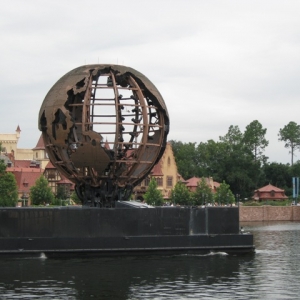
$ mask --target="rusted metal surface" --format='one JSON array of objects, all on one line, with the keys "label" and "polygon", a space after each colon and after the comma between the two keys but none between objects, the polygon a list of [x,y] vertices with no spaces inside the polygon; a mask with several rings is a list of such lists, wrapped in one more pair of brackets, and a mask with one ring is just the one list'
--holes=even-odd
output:
[{"label": "rusted metal surface", "polygon": [[58,80],[50,90],[43,101],[39,115],[39,128],[42,132],[46,150],[53,165],[57,167],[59,171],[76,184],[76,190],[84,205],[104,207],[114,206],[114,201],[120,199],[125,200],[130,197],[133,187],[145,178],[161,157],[165,149],[169,127],[169,117],[165,103],[160,93],[149,79],[134,69],[118,65],[97,65],[82,66],[71,71]]}]

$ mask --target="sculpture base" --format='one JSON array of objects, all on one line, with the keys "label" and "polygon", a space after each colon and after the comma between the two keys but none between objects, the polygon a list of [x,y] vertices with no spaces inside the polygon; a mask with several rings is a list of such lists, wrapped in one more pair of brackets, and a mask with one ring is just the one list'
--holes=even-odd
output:
[{"label": "sculpture base", "polygon": [[151,254],[203,253],[213,251],[220,251],[228,253],[248,253],[254,251],[253,234],[239,234],[239,212],[237,207],[217,207],[195,208],[167,207],[143,208],[122,208],[106,209],[78,207],[61,207],[57,208],[9,208],[0,210],[0,254],[36,254],[43,253],[48,257],[54,256],[87,255],[112,255]]}]

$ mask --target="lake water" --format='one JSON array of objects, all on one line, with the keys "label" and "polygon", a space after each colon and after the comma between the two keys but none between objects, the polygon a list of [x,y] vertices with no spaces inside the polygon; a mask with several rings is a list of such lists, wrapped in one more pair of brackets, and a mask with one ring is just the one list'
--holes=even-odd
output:
[{"label": "lake water", "polygon": [[257,223],[241,223],[245,230],[254,233],[256,253],[252,255],[242,256],[233,256],[222,253],[213,253],[206,255],[143,256],[135,257],[91,258],[49,259],[42,255],[37,258],[32,257],[20,258],[0,258],[0,299],[173,299],[300,299],[300,222],[283,222]]}]

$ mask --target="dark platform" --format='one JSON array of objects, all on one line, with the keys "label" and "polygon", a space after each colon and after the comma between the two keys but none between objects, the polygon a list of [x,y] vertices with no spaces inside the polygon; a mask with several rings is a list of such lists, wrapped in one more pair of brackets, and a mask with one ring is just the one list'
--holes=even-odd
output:
[{"label": "dark platform", "polygon": [[78,254],[106,255],[160,253],[191,253],[215,251],[223,251],[229,253],[246,253],[254,251],[253,238],[252,234],[239,234],[239,212],[237,207],[217,207],[195,208],[167,207],[143,208],[125,208],[105,209],[81,207],[60,207],[58,208],[0,208],[0,254],[21,254],[44,253],[48,256]]}]

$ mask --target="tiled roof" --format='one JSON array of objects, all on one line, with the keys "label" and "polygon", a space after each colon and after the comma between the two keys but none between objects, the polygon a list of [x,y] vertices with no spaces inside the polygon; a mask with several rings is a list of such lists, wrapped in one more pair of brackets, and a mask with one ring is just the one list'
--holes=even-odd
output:
[{"label": "tiled roof", "polygon": [[151,172],[151,175],[154,176],[163,176],[163,174],[161,166],[161,161],[159,161],[153,168]]},{"label": "tiled roof", "polygon": [[272,191],[277,192],[283,192],[285,191],[281,189],[274,186],[270,184],[267,185],[256,190],[256,191],[263,192],[268,192]]},{"label": "tiled roof", "polygon": [[31,160],[15,160],[14,163],[14,167],[19,168],[29,168],[31,163]]},{"label": "tiled roof", "polygon": [[23,192],[28,193],[30,192],[30,187],[31,187],[36,184],[35,183],[38,178],[42,175],[43,170],[38,168],[24,168],[10,167],[12,168],[7,168],[6,171],[11,173],[15,176],[17,183],[19,193]]},{"label": "tiled roof", "polygon": [[42,133],[39,139],[35,148],[32,149],[34,150],[45,150],[44,139],[43,141]]},{"label": "tiled roof", "polygon": [[52,163],[49,161],[46,166],[45,169],[56,169],[56,167],[54,167]]},{"label": "tiled roof", "polygon": [[[198,183],[198,182],[202,180],[202,178],[199,178],[194,176],[194,177],[191,178],[185,181],[187,182],[186,185],[188,187],[197,187]],[[206,184],[209,184],[209,182],[207,178],[205,178]]]}]

